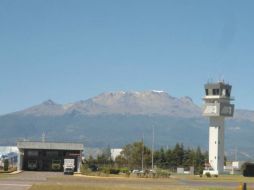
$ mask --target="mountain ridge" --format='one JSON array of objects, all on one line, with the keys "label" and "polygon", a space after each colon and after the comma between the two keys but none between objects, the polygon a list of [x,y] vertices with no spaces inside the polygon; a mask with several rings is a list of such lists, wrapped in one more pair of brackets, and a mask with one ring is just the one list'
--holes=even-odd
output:
[{"label": "mountain ridge", "polygon": [[[150,90],[152,91],[140,91],[142,92],[134,91],[135,92],[127,91],[105,92],[93,97],[89,98],[85,100],[80,100],[72,103],[60,104],[50,99],[44,101],[40,104],[15,112],[7,114],[33,115],[38,116],[59,116],[67,114],[74,113],[84,115],[118,114],[137,115],[161,115],[173,117],[191,118],[202,117],[202,108],[194,103],[191,97],[187,96],[179,97],[179,98],[171,96],[170,94],[164,91]],[[248,120],[254,122],[254,110],[236,109],[234,119],[237,120]]]},{"label": "mountain ridge", "polygon": [[[117,148],[129,143],[140,140],[143,134],[147,137],[151,136],[153,127],[155,127],[157,149],[158,147],[172,145],[176,143],[182,143],[191,147],[195,146],[199,146],[206,150],[208,147],[208,128],[209,124],[208,119],[202,116],[202,108],[194,103],[190,97],[174,97],[163,91],[125,92],[115,92],[103,93],[89,99],[65,104],[60,104],[50,99],[39,104],[20,111],[0,116],[0,145],[6,145],[15,144],[18,139],[35,140],[40,140],[42,133],[46,132],[48,140],[53,141],[60,141],[81,142],[93,147],[105,147],[110,144]],[[254,111],[248,110],[236,110],[234,118],[226,119],[225,130],[225,148],[231,152],[236,146],[243,151],[254,155],[253,135],[254,133]]]},{"label": "mountain ridge", "polygon": [[29,115],[63,115],[75,111],[81,114],[95,115],[100,114],[119,114],[148,115],[152,115],[156,114],[161,115],[175,116],[190,117],[197,117],[201,114],[200,111],[199,106],[193,103],[192,99],[190,97],[186,96],[178,98],[171,96],[167,93],[163,91],[153,91],[133,92],[127,92],[121,91],[105,93],[102,93],[94,97],[85,100],[81,100],[76,102],[64,104],[59,104],[54,101],[50,99],[45,101],[40,104],[30,107],[20,111],[15,112],[16,114]]}]

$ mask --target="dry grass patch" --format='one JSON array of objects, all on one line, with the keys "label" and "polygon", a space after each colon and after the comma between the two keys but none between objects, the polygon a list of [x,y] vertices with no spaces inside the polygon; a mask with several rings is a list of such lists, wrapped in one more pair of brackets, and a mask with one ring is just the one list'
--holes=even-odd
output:
[{"label": "dry grass patch", "polygon": [[[48,178],[48,182],[46,183],[33,185],[29,190],[172,190],[230,190],[237,189],[237,184],[234,188],[230,187],[218,187],[220,186],[210,187],[214,184],[218,185],[216,182],[224,183],[241,181],[244,178],[241,176],[220,176],[217,178],[201,178],[198,176],[187,176],[177,175],[170,178],[157,178],[153,179],[149,178],[129,178],[121,177],[123,178],[115,177],[105,177],[83,176],[62,176],[52,177]],[[248,179],[252,180],[253,183],[253,179]]]},{"label": "dry grass patch", "polygon": [[0,173],[0,179],[5,178],[11,177],[11,175],[6,173]]},{"label": "dry grass patch", "polygon": [[174,177],[177,179],[181,179],[193,181],[197,181],[212,182],[239,182],[239,183],[243,182],[250,183],[254,183],[254,178],[252,177],[244,177],[240,175],[220,175],[217,177],[213,177],[213,176],[209,178],[205,176],[201,177],[199,176],[187,175],[175,175]]},{"label": "dry grass patch", "polygon": [[163,187],[153,188],[155,187],[142,187],[144,188],[136,187],[123,187],[119,186],[111,187],[91,186],[79,185],[66,185],[60,184],[62,185],[50,184],[39,184],[41,185],[36,184],[38,185],[34,185],[28,190],[167,190],[171,189],[178,190],[225,190],[225,188],[218,188],[194,187],[183,187],[179,186]]},{"label": "dry grass patch", "polygon": [[[59,185],[51,184],[44,185],[46,184],[42,184],[40,185],[34,185],[28,190],[153,190],[166,190],[166,188],[151,188],[143,187],[145,188],[135,187],[124,187],[120,185],[121,186],[106,187],[108,186],[104,187],[96,185],[92,186],[82,185],[77,185],[63,184]],[[186,190],[181,188],[175,187],[172,189],[179,190]]]}]

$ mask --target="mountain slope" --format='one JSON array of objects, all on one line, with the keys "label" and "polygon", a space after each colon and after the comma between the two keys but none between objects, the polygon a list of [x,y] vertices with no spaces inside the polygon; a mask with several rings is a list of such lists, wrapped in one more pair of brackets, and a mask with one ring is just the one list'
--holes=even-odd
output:
[{"label": "mountain slope", "polygon": [[[148,91],[144,92],[124,92],[104,93],[90,99],[62,105],[49,100],[37,105],[18,112],[8,114],[0,117],[0,145],[14,145],[18,139],[40,140],[42,133],[46,132],[46,139],[50,141],[62,141],[83,142],[85,146],[100,147],[105,147],[110,144],[113,147],[120,147],[127,143],[140,140],[144,133],[146,143],[151,146],[151,140],[152,128],[155,127],[155,136],[156,148],[163,146],[174,146],[175,143],[179,142],[191,147],[201,146],[204,150],[208,148],[208,119],[201,116],[201,108],[193,103],[189,97],[176,98],[169,95],[168,93],[160,91]],[[254,156],[253,133],[254,135],[254,112],[246,110],[236,110],[235,117],[226,121],[225,144],[227,152],[231,152],[236,147],[240,150]]]},{"label": "mountain slope", "polygon": [[22,115],[26,115],[47,116],[45,115],[53,116],[69,114],[74,112],[87,115],[110,114],[120,114],[143,115],[162,115],[180,117],[186,118],[195,117],[200,117],[201,112],[199,107],[192,102],[191,98],[187,97],[177,98],[170,96],[168,93],[161,91],[129,92],[124,92],[120,92],[108,93],[104,93],[90,99],[83,101],[79,101],[74,103],[62,105],[56,103],[51,100],[48,100],[39,105],[26,109],[16,113]]}]

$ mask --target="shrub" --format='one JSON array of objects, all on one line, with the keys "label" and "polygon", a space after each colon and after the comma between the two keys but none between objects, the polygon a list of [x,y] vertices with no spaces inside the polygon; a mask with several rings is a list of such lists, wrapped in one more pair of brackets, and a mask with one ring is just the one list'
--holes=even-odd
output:
[{"label": "shrub", "polygon": [[93,172],[98,171],[98,166],[94,164],[90,164],[89,166],[88,164],[88,168]]},{"label": "shrub", "polygon": [[90,173],[91,171],[86,164],[82,164],[80,168],[80,170],[81,174],[85,175]]},{"label": "shrub", "polygon": [[131,172],[129,170],[126,174],[125,172],[126,177],[130,177]]},{"label": "shrub", "polygon": [[110,174],[110,168],[106,167],[105,167],[101,169],[102,172],[106,174]]},{"label": "shrub", "polygon": [[80,170],[81,174],[86,175],[91,175],[96,174],[99,170],[97,166],[96,165],[92,165],[86,164],[83,163],[81,166]]},{"label": "shrub", "polygon": [[165,178],[170,177],[171,173],[167,170],[156,170],[156,177],[164,177]]},{"label": "shrub", "polygon": [[198,172],[199,175],[203,175],[203,169],[199,169]]},{"label": "shrub", "polygon": [[120,169],[116,168],[114,168],[104,167],[103,169],[102,167],[102,172],[106,174],[119,174],[120,173]]},{"label": "shrub", "polygon": [[205,173],[206,177],[210,178],[211,176],[210,172],[206,172],[208,173]]},{"label": "shrub", "polygon": [[201,175],[199,174],[203,174],[203,168],[201,167],[197,167],[194,172],[194,174]]},{"label": "shrub", "polygon": [[130,173],[128,168],[120,168],[120,172],[123,173],[128,174],[126,173]]},{"label": "shrub", "polygon": [[110,174],[119,174],[120,173],[120,169],[112,168],[110,168],[109,171]]}]

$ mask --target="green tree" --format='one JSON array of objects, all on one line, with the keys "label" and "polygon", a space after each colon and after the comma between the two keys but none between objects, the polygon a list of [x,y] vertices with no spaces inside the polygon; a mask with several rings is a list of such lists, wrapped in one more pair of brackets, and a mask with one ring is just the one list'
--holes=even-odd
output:
[{"label": "green tree", "polygon": [[198,173],[202,171],[203,171],[205,161],[208,160],[208,153],[207,151],[203,153],[202,152],[199,146],[197,149],[184,149],[184,146],[177,143],[173,149],[169,149],[166,151],[162,148],[159,150],[155,151],[154,156],[155,163],[157,167],[165,169],[170,169],[173,171],[175,171],[177,167],[184,167],[188,170],[190,166],[194,166],[195,168],[195,172]]},{"label": "green tree", "polygon": [[205,161],[205,157],[202,153],[200,147],[198,147],[195,153],[194,161],[195,173],[197,174],[202,173],[203,169],[204,169]]},{"label": "green tree", "polygon": [[159,151],[155,151],[154,154],[154,162],[157,167],[162,168],[166,168],[167,163],[166,156],[165,152],[163,148],[162,147]]},{"label": "green tree", "polygon": [[107,147],[107,148],[104,149],[102,154],[108,159],[106,160],[111,160],[112,159],[111,156],[111,148],[109,144]]},{"label": "green tree", "polygon": [[[151,150],[142,143],[144,142],[134,142],[134,143],[126,145],[121,153],[121,154],[117,159],[117,161],[121,161],[121,162],[124,166],[128,166],[131,169],[137,169],[137,168],[141,169],[142,161],[142,151],[143,153],[143,158],[144,168],[150,168],[151,166]],[[117,163],[120,164],[120,162]],[[123,163],[124,162],[126,163]]]},{"label": "green tree", "polygon": [[171,149],[168,149],[165,153],[165,158],[166,156],[165,160],[166,158],[165,167],[163,168],[167,169],[169,169],[173,170],[173,165],[175,165],[174,159],[173,158],[173,154]]},{"label": "green tree", "polygon": [[85,164],[84,165],[88,168],[89,168],[93,171],[106,167],[110,168],[111,167],[115,164],[114,163],[112,159],[111,158],[111,154],[108,154],[108,149],[106,149],[100,154],[96,156],[98,157],[94,158],[91,156],[89,156],[89,158],[85,160]]},{"label": "green tree", "polygon": [[107,166],[109,167],[113,166],[113,160],[110,158],[112,157],[107,154],[103,153],[101,154],[99,154],[96,159],[96,162],[98,166],[103,166],[103,167]]},{"label": "green tree", "polygon": [[115,160],[115,166],[118,167],[128,167],[128,162],[124,156],[122,155],[120,155],[116,157]]},{"label": "green tree", "polygon": [[186,168],[190,167],[191,165],[192,167],[193,162],[192,151],[189,149],[185,150],[184,151],[183,162],[183,166]]},{"label": "green tree", "polygon": [[181,143],[181,145],[177,143],[175,146],[175,147],[172,152],[172,156],[171,167],[173,167],[175,170],[177,166],[178,167],[183,165],[184,149],[183,145]]}]

